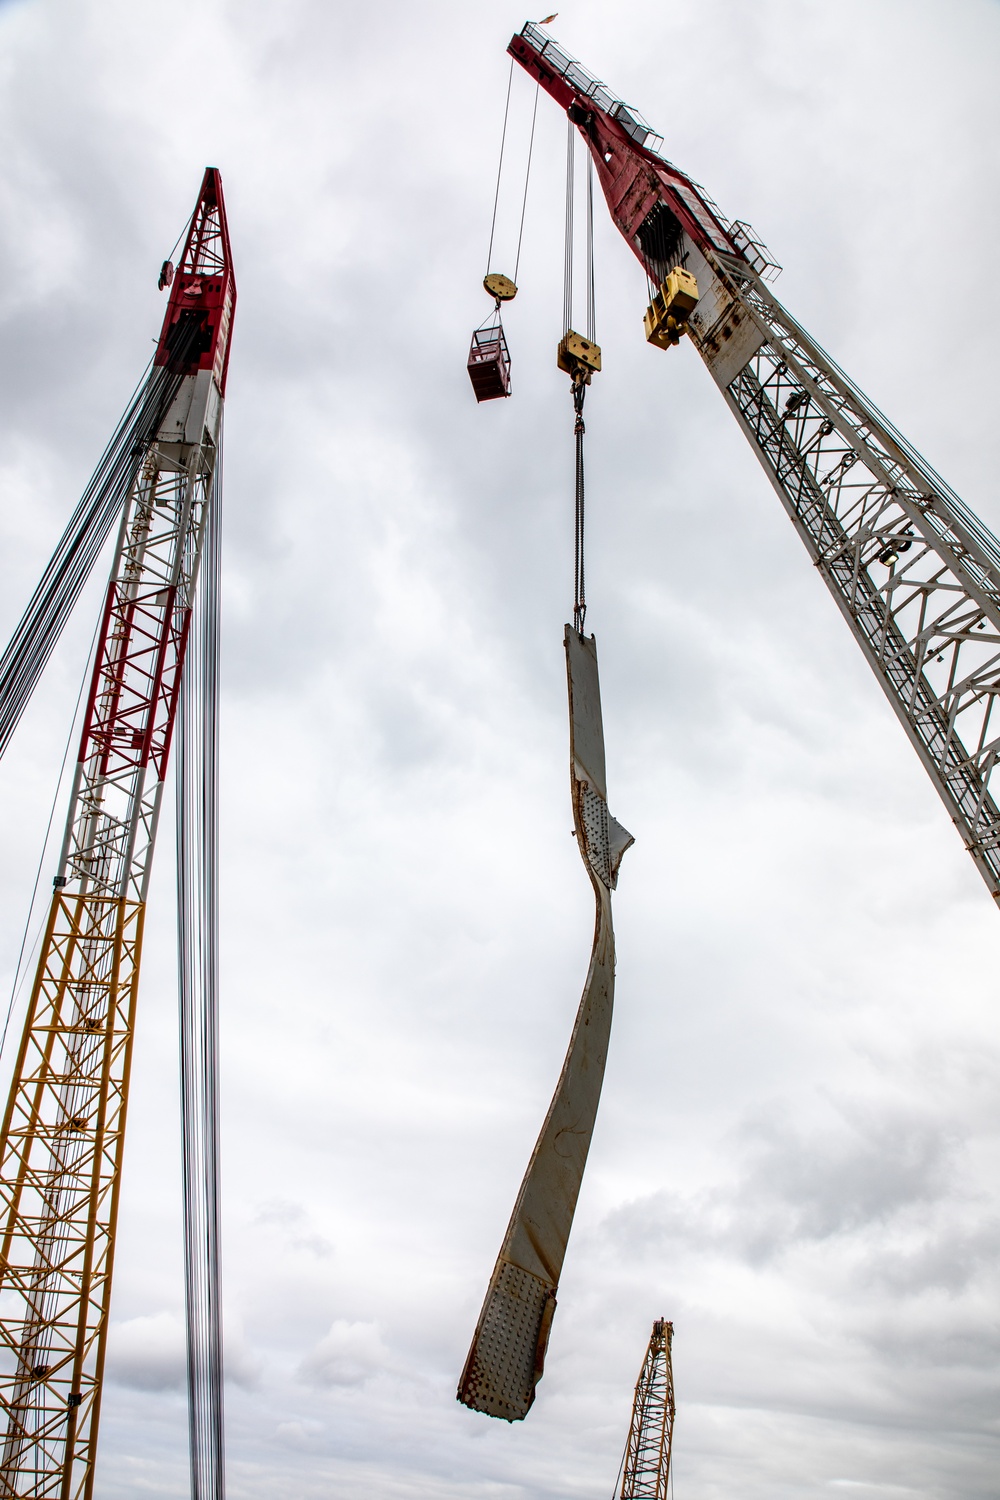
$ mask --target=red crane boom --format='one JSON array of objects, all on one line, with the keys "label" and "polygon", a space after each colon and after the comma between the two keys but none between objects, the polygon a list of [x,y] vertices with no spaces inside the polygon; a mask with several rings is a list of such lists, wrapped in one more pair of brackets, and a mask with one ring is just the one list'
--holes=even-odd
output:
[{"label": "red crane boom", "polygon": [[172,402],[149,440],[125,505],[100,627],[70,805],[51,906],[0,1138],[0,1397],[6,1429],[0,1437],[0,1496],[75,1500],[92,1494],[145,904],[203,544],[218,497],[219,439],[235,287],[219,172],[207,169],[172,290],[154,362],[179,378]]},{"label": "red crane boom", "polygon": [[667,348],[686,331],[733,412],[914,747],[994,899],[1000,901],[1000,809],[991,784],[1000,755],[1000,542],[778,302],[765,282],[777,268],[746,224],[726,220],[704,189],[657,152],[662,139],[539,27],[529,23],[510,43],[508,51],[573,120],[590,150],[612,218],[648,276],[652,296],[645,323],[649,341]]}]

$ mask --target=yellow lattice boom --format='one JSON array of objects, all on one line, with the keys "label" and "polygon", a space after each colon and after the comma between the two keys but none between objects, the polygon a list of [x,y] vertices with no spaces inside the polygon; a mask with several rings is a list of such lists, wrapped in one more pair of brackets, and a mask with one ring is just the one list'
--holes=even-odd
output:
[{"label": "yellow lattice boom", "polygon": [[0,1474],[0,1494],[71,1497],[89,1492],[99,1411],[97,1396],[103,1366],[144,910],[144,903],[98,896],[69,896],[55,891],[0,1141],[0,1204],[4,1213],[3,1296],[0,1305],[0,1397],[9,1419]]},{"label": "yellow lattice boom", "polygon": [[640,1497],[649,1497],[653,1500],[666,1500],[669,1479],[675,1407],[671,1351],[674,1326],[669,1321],[657,1320],[654,1324],[641,1372],[636,1384],[630,1428],[623,1463],[621,1500],[636,1500]]}]

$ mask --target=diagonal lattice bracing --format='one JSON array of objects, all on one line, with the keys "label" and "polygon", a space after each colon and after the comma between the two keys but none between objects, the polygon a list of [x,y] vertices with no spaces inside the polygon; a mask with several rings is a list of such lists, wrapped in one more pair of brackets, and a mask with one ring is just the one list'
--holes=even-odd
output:
[{"label": "diagonal lattice bracing", "polygon": [[0,1143],[0,1201],[4,1209],[3,1278],[0,1302],[0,1400],[7,1419],[0,1471],[0,1495],[74,1497],[91,1493],[109,1298],[146,884],[205,522],[213,451],[199,444],[181,475],[160,468],[155,447],[127,507],[99,638],[61,864]]},{"label": "diagonal lattice bracing", "polygon": [[727,220],[701,187],[655,149],[658,136],[633,128],[635,117],[543,31],[530,23],[509,44],[510,55],[563,107],[586,140],[613,220],[657,293],[671,270],[681,266],[698,281],[698,301],[685,327],[736,415],[923,762],[994,898],[1000,900],[1000,814],[993,779],[1000,749],[1000,542],[775,299],[765,281],[779,269],[746,224]]},{"label": "diagonal lattice bracing", "polygon": [[7,1424],[0,1467],[0,1496],[59,1496],[61,1500],[91,1493],[97,1428],[146,886],[206,517],[214,449],[199,444],[181,473],[161,464],[155,446],[128,503],[99,636],[62,858],[0,1143],[0,1202],[4,1215],[0,1320],[0,1398]]},{"label": "diagonal lattice bracing", "polygon": [[50,911],[0,1140],[0,1500],[89,1500],[92,1492],[145,902],[204,536],[214,496],[229,329],[235,298],[218,173],[209,168],[171,297],[153,369],[168,372],[174,395],[133,470],[99,630],[66,828]]},{"label": "diagonal lattice bracing", "polygon": [[64,1489],[66,1446],[75,1448],[77,1474],[91,1470],[96,1428],[96,1402],[107,1317],[114,1228],[144,906],[108,897],[69,896],[56,892],[29,1012],[3,1133],[0,1161],[0,1202],[4,1212],[3,1299],[0,1305],[0,1396],[7,1419],[0,1482],[0,1495],[76,1495],[80,1488]]},{"label": "diagonal lattice bracing", "polygon": [[675,1408],[672,1366],[672,1347],[673,1325],[669,1321],[657,1320],[654,1324],[641,1371],[636,1384],[629,1432],[622,1467],[621,1500],[639,1500],[643,1496],[653,1500],[667,1500]]},{"label": "diagonal lattice bracing", "polygon": [[918,752],[995,899],[1000,899],[1000,814],[991,785],[1000,746],[1000,544],[788,316],[755,275],[720,254],[716,267],[731,289],[727,318],[738,308],[756,324],[763,341],[725,389],[726,397]]}]

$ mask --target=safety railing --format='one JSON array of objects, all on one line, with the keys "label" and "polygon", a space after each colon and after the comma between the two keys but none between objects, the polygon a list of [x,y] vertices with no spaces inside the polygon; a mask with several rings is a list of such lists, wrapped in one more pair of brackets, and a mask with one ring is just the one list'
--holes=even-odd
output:
[{"label": "safety railing", "polygon": [[658,153],[664,137],[654,132],[638,111],[612,95],[604,83],[593,76],[538,25],[528,22],[523,28],[521,34],[557,75],[565,78],[580,95],[591,99],[598,108],[618,122],[630,137],[641,147]]}]

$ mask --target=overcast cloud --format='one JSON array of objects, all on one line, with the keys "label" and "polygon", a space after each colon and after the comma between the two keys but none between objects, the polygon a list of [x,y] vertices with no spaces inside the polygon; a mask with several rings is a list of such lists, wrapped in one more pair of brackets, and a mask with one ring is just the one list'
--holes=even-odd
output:
[{"label": "overcast cloud", "polygon": [[[650,1323],[674,1319],[678,1500],[984,1500],[997,1494],[997,911],[755,461],[692,348],[662,354],[642,341],[642,273],[598,204],[596,301],[605,368],[588,399],[590,616],[601,651],[611,806],[636,837],[616,898],[618,1006],[606,1086],[539,1397],[526,1423],[511,1428],[458,1407],[453,1392],[516,1188],[553,1086],[586,969],[594,906],[570,831],[562,628],[571,604],[571,410],[553,355],[561,318],[562,116],[542,96],[517,300],[508,316],[515,398],[477,408],[464,370],[469,334],[489,309],[481,289],[511,35],[526,17],[510,4],[222,0],[9,0],[0,6],[0,579],[0,635],[9,633],[149,354],[163,311],[155,280],[210,163],[223,171],[239,288],[226,425],[223,837],[223,1018],[229,1474],[231,1500],[570,1500],[611,1495]],[[568,1],[552,32],[665,134],[664,151],[759,232],[785,267],[778,295],[992,527],[999,530],[995,262],[1000,8],[993,0]],[[147,935],[97,1492],[101,1500],[186,1494],[171,828],[162,828]],[[0,873],[0,965],[9,983],[97,604],[90,589],[0,770],[6,837]],[[511,274],[531,86],[517,75],[496,264]]]}]

